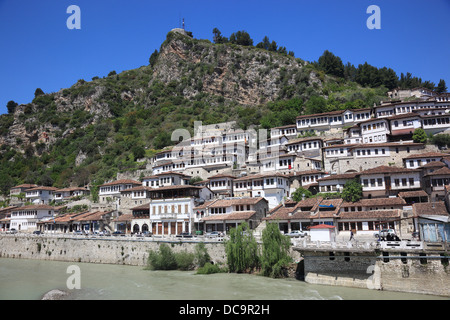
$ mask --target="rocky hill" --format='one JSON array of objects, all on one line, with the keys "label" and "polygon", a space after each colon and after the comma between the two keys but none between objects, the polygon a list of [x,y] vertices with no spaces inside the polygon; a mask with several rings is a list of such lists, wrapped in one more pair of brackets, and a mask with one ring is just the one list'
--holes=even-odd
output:
[{"label": "rocky hill", "polygon": [[19,183],[34,183],[61,187],[72,185],[98,184],[115,176],[117,172],[136,169],[145,165],[145,159],[149,157],[158,149],[170,144],[170,131],[179,128],[193,129],[194,120],[208,124],[236,120],[239,126],[259,125],[266,127],[295,123],[295,116],[311,110],[311,97],[323,99],[315,102],[320,110],[327,111],[331,109],[372,104],[384,97],[384,89],[361,88],[355,84],[331,77],[299,58],[250,46],[242,46],[234,44],[215,44],[207,40],[194,39],[178,29],[169,32],[159,51],[153,55],[152,64],[118,74],[111,72],[106,78],[95,77],[90,81],[80,80],[71,87],[52,93],[36,95],[32,102],[17,107],[14,113],[0,116],[0,191],[5,192],[12,186]]}]

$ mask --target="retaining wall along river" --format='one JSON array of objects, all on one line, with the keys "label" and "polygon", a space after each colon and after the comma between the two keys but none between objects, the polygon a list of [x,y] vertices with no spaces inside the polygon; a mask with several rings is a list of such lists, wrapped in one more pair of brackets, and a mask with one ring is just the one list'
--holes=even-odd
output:
[{"label": "retaining wall along river", "polygon": [[[165,243],[169,244],[174,252],[183,252],[181,251],[194,252],[197,241],[190,241],[186,240],[180,241],[174,238],[172,240],[160,238],[111,237],[60,236],[45,236],[25,235],[0,235],[0,257],[11,258],[19,258],[92,263],[117,264],[140,266],[146,266],[149,250],[157,251],[161,243]],[[226,257],[223,242],[213,241],[206,241],[205,246],[213,262],[226,262]]]},{"label": "retaining wall along river", "polygon": [[[417,253],[411,252],[407,254],[400,252],[379,253],[373,250],[360,251],[318,250],[309,248],[292,250],[291,255],[295,261],[299,261],[296,272],[290,272],[290,276],[295,276],[309,283],[370,289],[450,296],[450,267],[446,258],[434,253],[418,257]],[[0,238],[0,257],[7,258],[18,258],[108,264],[118,264],[138,266],[146,266],[149,250],[157,251],[161,243],[168,243],[174,252],[193,252],[199,240],[191,240],[175,238],[94,237],[76,236],[41,236],[20,234],[12,235],[2,234]],[[203,239],[211,259],[216,263],[226,263],[226,256],[224,243],[220,241]]]}]

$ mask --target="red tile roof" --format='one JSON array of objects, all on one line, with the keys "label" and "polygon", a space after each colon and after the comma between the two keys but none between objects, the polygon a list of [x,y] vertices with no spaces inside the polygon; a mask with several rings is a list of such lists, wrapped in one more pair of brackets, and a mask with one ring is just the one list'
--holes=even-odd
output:
[{"label": "red tile roof", "polygon": [[335,226],[324,224],[318,224],[320,225],[313,226],[308,229],[334,229],[335,227]]}]

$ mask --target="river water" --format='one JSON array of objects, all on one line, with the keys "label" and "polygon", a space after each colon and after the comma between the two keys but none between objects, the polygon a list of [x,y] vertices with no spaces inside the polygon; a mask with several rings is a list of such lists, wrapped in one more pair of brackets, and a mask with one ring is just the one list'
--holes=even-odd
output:
[{"label": "river water", "polygon": [[[412,300],[445,299],[441,297],[425,295],[328,286],[314,285],[293,279],[273,279],[260,276],[243,274],[225,274],[197,275],[193,272],[177,271],[154,271],[146,270],[142,267],[117,265],[78,263],[21,259],[0,258],[0,300],[39,300],[47,292],[54,289],[58,289],[69,293],[68,299],[77,300],[136,300],[140,299],[159,300],[349,300],[363,299],[368,300]],[[78,265],[80,289],[68,289],[67,284],[69,278],[76,275],[67,268],[72,265]]]}]

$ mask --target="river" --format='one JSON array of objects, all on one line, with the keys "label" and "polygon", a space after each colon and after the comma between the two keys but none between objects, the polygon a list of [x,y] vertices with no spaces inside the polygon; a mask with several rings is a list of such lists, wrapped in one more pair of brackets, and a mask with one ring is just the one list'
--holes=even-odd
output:
[{"label": "river", "polygon": [[[0,300],[40,300],[45,293],[51,290],[56,289],[69,292],[68,299],[75,300],[137,300],[141,299],[156,300],[355,300],[359,299],[370,300],[411,300],[446,299],[442,297],[426,295],[380,291],[340,287],[313,285],[293,279],[273,279],[255,275],[241,274],[225,274],[197,275],[193,272],[177,271],[150,271],[140,267],[132,266],[101,264],[76,263],[37,260],[0,258]],[[73,265],[78,266],[80,289],[68,289],[67,280],[76,274],[68,271],[68,267]]]}]

